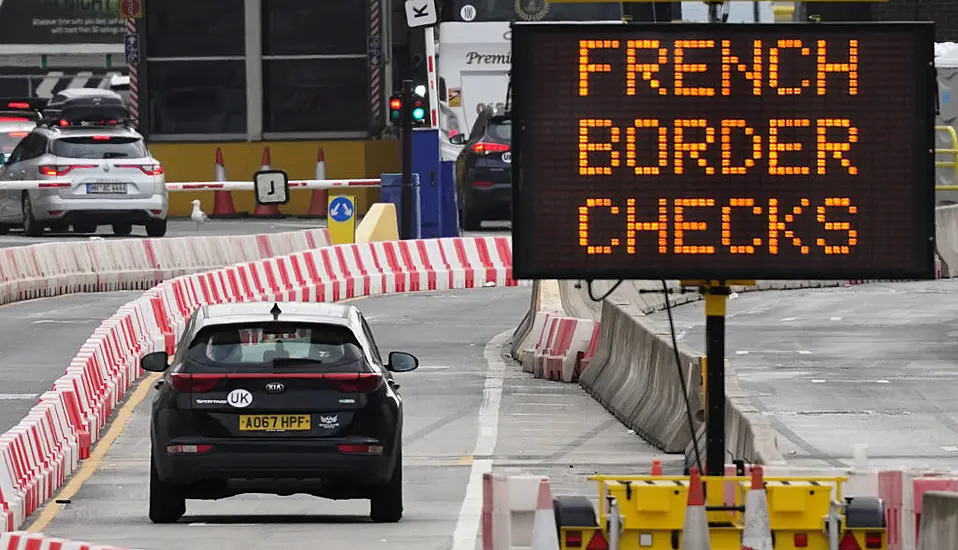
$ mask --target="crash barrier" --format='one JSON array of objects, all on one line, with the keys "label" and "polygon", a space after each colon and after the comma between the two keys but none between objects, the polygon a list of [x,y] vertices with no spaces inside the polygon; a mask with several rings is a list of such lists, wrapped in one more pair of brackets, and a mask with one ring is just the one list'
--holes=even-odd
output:
[{"label": "crash barrier", "polygon": [[[482,550],[512,550],[518,548],[610,550],[615,548],[772,549],[773,536],[782,548],[829,548],[829,528],[837,533],[838,548],[885,548],[886,529],[882,523],[882,504],[877,498],[846,489],[847,477],[832,474],[782,475],[758,467],[744,475],[717,477],[700,476],[694,467],[690,476],[664,476],[654,463],[652,475],[616,476],[597,475],[588,477],[598,485],[598,495],[552,495],[547,477],[509,475],[497,472],[484,474],[482,517]],[[517,528],[517,517],[521,517],[521,528]]]},{"label": "crash barrier", "polygon": [[532,540],[537,504],[538,487],[542,481],[548,482],[548,477],[531,475],[509,475],[502,473],[483,473],[482,524],[481,535],[484,550],[510,550],[514,548],[527,548],[533,546]]},{"label": "crash barrier", "polygon": [[[511,239],[507,237],[485,237],[383,242],[322,247],[177,277],[160,283],[122,307],[96,329],[67,368],[65,373],[18,425],[0,437],[0,530],[13,530],[50,497],[89,453],[115,408],[142,373],[138,361],[145,354],[161,350],[173,353],[175,337],[182,331],[190,315],[201,305],[229,302],[266,300],[289,301],[336,301],[353,297],[391,293],[517,285],[511,276]],[[130,278],[141,281],[142,272],[130,269]],[[115,281],[121,288],[126,277],[120,272]]]},{"label": "crash barrier", "polygon": [[80,542],[45,536],[41,534],[18,532],[0,533],[0,550],[125,550],[118,547]]},{"label": "crash barrier", "polygon": [[926,512],[921,522],[920,539],[918,550],[934,550],[958,548],[958,493],[952,492],[945,492],[934,491],[926,493],[923,497],[922,507]]}]

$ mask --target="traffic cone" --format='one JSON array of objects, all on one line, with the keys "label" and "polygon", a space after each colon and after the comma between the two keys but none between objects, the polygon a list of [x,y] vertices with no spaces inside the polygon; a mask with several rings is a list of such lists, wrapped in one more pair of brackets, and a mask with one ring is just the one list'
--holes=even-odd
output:
[{"label": "traffic cone", "polygon": [[773,545],[768,508],[767,496],[764,485],[762,466],[752,466],[752,485],[747,494],[744,518],[744,526],[742,538],[742,550],[773,550]]},{"label": "traffic cone", "polygon": [[[210,217],[215,218],[236,218],[245,217],[246,213],[240,214],[236,212],[230,191],[214,191],[214,210]],[[221,182],[228,181],[221,149],[217,148],[215,154],[215,160],[214,181]]]},{"label": "traffic cone", "polygon": [[[319,218],[325,219],[327,217],[328,201],[328,190],[323,189],[321,190],[313,190],[311,194],[311,201],[306,214],[299,217],[308,219]],[[324,149],[319,148],[318,151],[315,175],[315,180],[326,180],[326,165]]]},{"label": "traffic cone", "polygon": [[[252,215],[253,217],[260,218],[276,219],[284,217],[277,205],[262,205],[257,203]],[[271,158],[269,146],[265,146],[263,152],[261,170],[271,170]]]},{"label": "traffic cone", "polygon": [[559,550],[558,529],[556,523],[550,487],[547,479],[542,479],[539,485],[537,503],[533,525],[531,550]]},{"label": "traffic cone", "polygon": [[710,538],[704,498],[703,482],[700,477],[698,468],[693,466],[690,470],[689,488],[685,518],[683,529],[681,550],[710,550]]},{"label": "traffic cone", "polygon": [[651,474],[653,476],[662,476],[663,472],[662,468],[661,461],[657,459],[653,459]]}]

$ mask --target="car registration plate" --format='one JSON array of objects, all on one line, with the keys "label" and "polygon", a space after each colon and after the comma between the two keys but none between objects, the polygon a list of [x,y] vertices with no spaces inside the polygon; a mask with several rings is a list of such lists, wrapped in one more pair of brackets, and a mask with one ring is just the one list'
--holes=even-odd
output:
[{"label": "car registration plate", "polygon": [[291,431],[309,431],[311,428],[311,419],[310,415],[240,415],[239,420],[239,429],[242,431],[272,431],[276,432]]},{"label": "car registration plate", "polygon": [[127,185],[124,183],[92,183],[87,185],[87,193],[92,194],[127,194]]}]

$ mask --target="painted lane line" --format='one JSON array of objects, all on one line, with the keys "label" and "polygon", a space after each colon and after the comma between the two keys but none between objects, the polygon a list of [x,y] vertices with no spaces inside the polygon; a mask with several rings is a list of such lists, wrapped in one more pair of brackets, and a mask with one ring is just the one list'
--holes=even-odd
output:
[{"label": "painted lane line", "polygon": [[[503,346],[511,336],[513,330],[507,330],[497,335],[486,344],[483,355],[488,366],[483,391],[483,397],[478,414],[478,431],[474,453],[474,457],[493,457],[498,438],[499,410],[501,404],[506,365],[501,356]],[[482,516],[482,497],[483,475],[492,471],[493,462],[492,458],[483,458],[473,460],[464,498],[453,535],[453,543],[452,550],[475,550]]]},{"label": "painted lane line", "polygon": [[28,400],[32,400],[37,398],[39,394],[33,393],[0,393],[0,401],[13,401]]}]

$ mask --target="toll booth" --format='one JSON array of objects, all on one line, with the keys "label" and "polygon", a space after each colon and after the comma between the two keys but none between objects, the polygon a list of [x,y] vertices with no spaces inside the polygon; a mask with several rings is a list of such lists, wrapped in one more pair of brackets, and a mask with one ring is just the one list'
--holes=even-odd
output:
[{"label": "toll booth", "polygon": [[[124,0],[131,11],[126,19],[125,54],[131,77],[130,94],[131,113],[155,156],[163,163],[168,181],[212,181],[217,148],[222,150],[227,178],[247,180],[262,166],[285,170],[292,179],[313,179],[318,171],[318,149],[323,149],[327,178],[364,178],[399,170],[399,147],[396,141],[379,139],[387,123],[386,99],[393,88],[390,54],[391,11],[386,0],[362,0],[351,2],[304,2],[297,0],[182,0],[146,1]],[[205,197],[182,192],[171,198],[171,215],[187,215],[191,199],[200,198],[204,204],[212,204],[212,192]],[[293,192],[290,203],[281,207],[284,215],[306,215],[311,200],[308,192]],[[250,212],[255,204],[250,192],[232,192],[237,211]],[[359,215],[378,197],[378,190],[361,190],[356,196]]]}]

